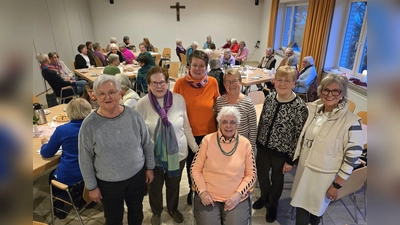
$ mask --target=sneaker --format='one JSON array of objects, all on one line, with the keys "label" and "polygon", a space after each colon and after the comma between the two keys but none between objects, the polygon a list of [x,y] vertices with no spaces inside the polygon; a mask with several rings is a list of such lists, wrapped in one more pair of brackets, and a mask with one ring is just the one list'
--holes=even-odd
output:
[{"label": "sneaker", "polygon": [[160,225],[161,223],[161,221],[160,216],[156,215],[153,214],[151,218],[151,224],[154,225]]},{"label": "sneaker", "polygon": [[269,208],[268,208],[266,216],[266,220],[268,223],[272,223],[276,220],[277,214],[277,208],[271,207]]},{"label": "sneaker", "polygon": [[266,201],[260,198],[255,202],[254,202],[252,207],[254,208],[252,209],[263,209],[261,208],[265,207],[266,203]]},{"label": "sneaker", "polygon": [[178,210],[174,212],[168,212],[171,217],[176,221],[174,222],[181,223],[183,222],[183,216]]},{"label": "sneaker", "polygon": [[187,203],[188,205],[192,205],[192,192],[193,194],[192,190],[190,190],[187,197]]}]

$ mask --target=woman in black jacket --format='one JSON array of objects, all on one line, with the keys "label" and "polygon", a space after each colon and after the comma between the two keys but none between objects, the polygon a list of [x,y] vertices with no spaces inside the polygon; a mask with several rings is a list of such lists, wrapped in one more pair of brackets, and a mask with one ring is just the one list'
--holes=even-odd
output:
[{"label": "woman in black jacket", "polygon": [[86,45],[82,44],[80,44],[77,49],[79,53],[75,57],[75,69],[89,68],[92,64],[93,67],[95,64],[94,60],[89,58],[88,53],[88,51]]}]

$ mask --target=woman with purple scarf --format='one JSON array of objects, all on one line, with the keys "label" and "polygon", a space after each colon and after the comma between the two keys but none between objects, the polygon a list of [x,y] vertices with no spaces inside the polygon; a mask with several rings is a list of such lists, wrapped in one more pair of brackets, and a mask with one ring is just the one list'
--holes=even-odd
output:
[{"label": "woman with purple scarf", "polygon": [[180,39],[176,39],[176,53],[180,61],[181,61],[180,53],[187,55],[186,54],[186,50],[183,46],[182,44],[182,40]]},{"label": "woman with purple scarf", "polygon": [[153,215],[151,219],[151,224],[161,224],[161,213],[163,210],[163,200],[162,189],[165,181],[166,189],[166,197],[168,213],[178,223],[183,223],[183,216],[178,210],[180,183],[182,173],[188,153],[188,144],[192,152],[197,152],[198,148],[190,126],[186,111],[186,106],[184,98],[180,95],[172,92],[168,90],[169,82],[169,75],[166,69],[158,66],[154,66],[148,72],[146,78],[149,90],[149,94],[140,99],[136,105],[136,109],[142,116],[148,128],[151,139],[154,144],[154,153],[156,166],[154,170],[154,180],[149,186],[149,200]]}]

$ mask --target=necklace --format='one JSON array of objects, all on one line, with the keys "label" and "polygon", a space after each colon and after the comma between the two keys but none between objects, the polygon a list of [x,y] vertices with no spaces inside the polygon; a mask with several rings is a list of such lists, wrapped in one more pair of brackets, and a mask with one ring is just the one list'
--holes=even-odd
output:
[{"label": "necklace", "polygon": [[116,128],[110,121],[108,121],[113,128],[117,130],[116,134],[117,132],[118,136],[121,132],[120,129]]},{"label": "necklace", "polygon": [[234,154],[237,149],[239,138],[238,133],[236,137],[236,142],[233,148],[230,152],[225,152],[222,148],[220,144],[220,139],[218,133],[217,131],[217,136],[216,134],[218,146],[221,152],[226,156],[230,156]]}]

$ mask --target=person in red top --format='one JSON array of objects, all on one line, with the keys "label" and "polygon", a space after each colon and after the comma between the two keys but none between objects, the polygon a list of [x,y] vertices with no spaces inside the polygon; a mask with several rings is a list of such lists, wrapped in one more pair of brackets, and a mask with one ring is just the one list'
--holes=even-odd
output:
[{"label": "person in red top", "polygon": [[[196,49],[189,57],[189,73],[183,78],[178,79],[174,87],[173,92],[180,94],[185,99],[188,118],[197,144],[200,144],[205,135],[215,132],[217,128],[213,108],[215,102],[220,95],[218,88],[218,81],[213,77],[206,75],[206,71],[209,59],[206,53]],[[190,167],[195,154],[190,149],[186,161],[186,166],[190,191],[186,201],[190,205],[192,204],[191,199],[192,194],[191,189]]]},{"label": "person in red top", "polygon": [[234,38],[231,39],[231,44],[230,48],[233,56],[236,56],[237,52],[238,54],[239,49],[239,45],[236,39]]}]

